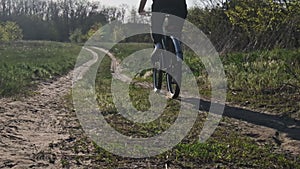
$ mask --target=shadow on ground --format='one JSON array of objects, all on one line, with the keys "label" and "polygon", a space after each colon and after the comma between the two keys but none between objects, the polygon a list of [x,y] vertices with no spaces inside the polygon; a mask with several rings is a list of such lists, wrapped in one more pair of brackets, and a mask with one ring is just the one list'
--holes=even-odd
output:
[{"label": "shadow on ground", "polygon": [[[257,125],[268,127],[287,134],[287,138],[288,137],[295,140],[300,140],[300,121],[289,117],[278,115],[265,114],[265,113],[239,108],[226,105],[225,106],[225,107],[223,115],[224,116],[244,121]],[[201,99],[189,98],[182,98],[181,101],[191,104],[196,105],[200,105],[198,110],[210,112],[209,111],[210,107],[211,106],[212,102]],[[214,104],[218,105],[217,103],[213,103]],[[211,112],[214,113],[218,113],[216,112]]]}]

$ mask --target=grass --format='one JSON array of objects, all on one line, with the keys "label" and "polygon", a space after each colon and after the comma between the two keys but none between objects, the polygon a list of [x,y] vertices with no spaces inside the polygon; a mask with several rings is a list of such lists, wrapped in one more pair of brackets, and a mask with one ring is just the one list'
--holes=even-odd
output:
[{"label": "grass", "polygon": [[[226,75],[228,84],[227,101],[241,106],[245,106],[263,111],[267,111],[281,115],[297,119],[300,119],[300,49],[276,49],[269,51],[260,51],[245,53],[232,53],[220,56]],[[199,91],[201,95],[210,98],[211,83],[208,79],[208,75],[199,57],[196,57],[194,53],[187,49],[185,52],[184,61],[192,71],[197,80],[199,87]],[[111,50],[117,56],[121,59],[141,49],[151,48],[151,45],[147,44],[119,44]]]},{"label": "grass", "polygon": [[[259,51],[247,53],[233,53],[221,56],[220,57],[223,63],[225,72],[227,77],[228,87],[227,100],[232,103],[252,108],[266,111],[298,119],[300,119],[300,75],[300,49],[289,50],[285,49],[275,49],[271,51]],[[200,93],[206,96],[209,96],[210,86],[207,76],[208,76],[200,60],[191,51],[187,51],[185,56],[187,64],[190,66],[198,80],[198,83],[200,87]]]},{"label": "grass", "polygon": [[153,46],[152,44],[142,43],[123,43],[125,44],[119,43],[110,50],[113,53],[121,60],[130,55],[142,49],[146,49],[154,47]]},{"label": "grass", "polygon": [[[172,149],[160,155],[147,159],[152,163],[161,168],[166,164],[182,168],[199,168],[200,166],[204,168],[300,168],[300,156],[295,156],[279,151],[276,144],[267,142],[262,145],[258,143],[236,130],[237,126],[219,126],[211,138],[206,143],[199,143],[198,138],[203,125],[204,114],[200,114],[194,127],[181,143]],[[290,98],[294,98],[300,83],[293,74],[297,75],[299,70],[299,51],[279,50],[266,51],[243,54],[239,53],[226,55],[221,57],[223,63],[228,77],[229,89],[228,93],[229,101],[243,105],[244,99],[254,101],[248,105],[254,107],[258,104],[274,105],[271,110],[297,109],[297,105],[288,107],[290,101],[277,98],[277,94]],[[100,109],[108,123],[121,133],[128,136],[137,137],[149,137],[157,135],[168,129],[174,122],[177,117],[178,111],[178,102],[174,101],[168,101],[167,106],[162,115],[156,120],[150,123],[142,124],[131,122],[120,115],[114,106],[110,89],[111,77],[109,68],[110,60],[107,56],[101,64],[96,81],[97,97]],[[198,81],[202,94],[209,96],[209,92],[210,86],[203,65],[194,57],[192,52],[186,51],[186,61],[192,70]],[[149,106],[148,96],[151,89],[144,88],[132,83],[130,86],[130,98],[135,108],[142,111],[148,110]],[[118,58],[122,59],[126,56],[140,49],[148,48],[150,45],[143,45],[129,44],[123,45],[121,44],[112,49]],[[120,167],[122,161],[130,162],[138,160],[124,158],[112,155],[101,148],[94,144],[95,147],[102,158],[110,156],[111,167]],[[277,90],[285,84],[279,82],[287,82],[292,86],[297,86],[291,91],[285,89]],[[256,87],[257,83],[248,74],[257,74],[255,78],[265,82]],[[268,94],[264,93],[264,89],[275,90],[276,92]],[[134,81],[152,81],[137,77]],[[282,107],[275,102],[280,100],[284,104]],[[269,103],[271,99],[275,104]],[[238,93],[233,96],[233,92]],[[223,121],[228,120],[224,117]],[[268,98],[270,100],[262,100]],[[249,65],[249,68],[244,66]]]},{"label": "grass", "polygon": [[77,57],[81,49],[79,46],[70,44],[60,43],[54,42],[27,41],[23,42],[4,43],[0,44],[0,61],[1,59],[0,68],[0,97],[8,96],[12,96],[18,94],[29,94],[31,88],[37,84],[37,82],[49,79],[66,74],[74,67]]},{"label": "grass", "polygon": [[[167,163],[169,167],[178,168],[300,168],[300,156],[291,155],[279,150],[276,144],[267,142],[263,144],[256,142],[252,139],[240,133],[238,126],[230,125],[224,125],[225,117],[210,139],[204,143],[199,143],[198,139],[206,114],[200,114],[193,128],[180,144],[165,153],[154,157],[143,159],[132,159],[116,156],[106,151],[83,135],[83,131],[79,131],[80,125],[70,131],[70,137],[77,138],[71,143],[67,142],[60,146],[62,150],[72,149],[75,154],[83,154],[63,158],[60,162],[63,167],[71,167],[73,162],[78,166],[83,160],[100,168],[131,168],[136,164],[147,164],[149,168],[164,168]],[[266,109],[279,114],[289,113],[290,117],[299,118],[299,62],[300,50],[286,50],[279,49],[271,51],[263,51],[248,53],[238,53],[230,54],[221,57],[228,79],[228,98],[230,102],[251,107]],[[0,49],[0,74],[0,95],[4,96],[22,93],[40,81],[65,74],[73,67],[80,49],[77,45],[48,42],[20,42],[11,44],[1,44]],[[134,137],[149,137],[157,135],[168,129],[174,122],[177,116],[179,106],[177,101],[171,100],[167,102],[167,107],[161,116],[153,122],[144,124],[134,123],[119,115],[113,103],[111,91],[111,82],[110,61],[109,57],[105,57],[99,67],[96,83],[97,100],[102,113],[109,124],[122,134]],[[209,96],[210,85],[204,68],[200,61],[194,56],[193,52],[186,51],[185,60],[197,78],[201,94]],[[136,108],[143,111],[149,109],[149,103],[147,99],[151,89],[144,88],[132,83],[130,87],[130,98]],[[111,50],[120,60],[137,50],[152,47],[148,44],[119,44]],[[142,78],[138,77],[134,80],[140,82]],[[151,82],[150,78],[142,81]]]},{"label": "grass", "polygon": [[300,97],[300,76],[299,78],[300,70],[300,49],[290,50],[280,49],[276,49],[271,51],[261,51],[243,54],[239,53],[228,55],[223,58],[226,72],[229,80],[229,90],[228,97],[229,101],[249,106],[249,107],[262,109],[273,112],[277,114],[286,115],[290,117],[300,119],[300,103],[299,105]]}]

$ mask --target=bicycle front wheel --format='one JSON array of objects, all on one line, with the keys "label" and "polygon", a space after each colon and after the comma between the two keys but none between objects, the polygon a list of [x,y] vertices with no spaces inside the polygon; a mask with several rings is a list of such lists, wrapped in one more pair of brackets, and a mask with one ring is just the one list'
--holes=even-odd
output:
[{"label": "bicycle front wheel", "polygon": [[179,96],[181,83],[182,73],[182,65],[183,55],[180,42],[175,38],[174,37],[170,37],[171,41],[169,41],[171,51],[175,54],[175,57],[171,57],[170,61],[172,62],[169,65],[168,70],[166,75],[167,87],[168,93],[168,97],[169,97],[173,99],[177,98]]},{"label": "bicycle front wheel", "polygon": [[158,68],[153,68],[153,87],[155,92],[159,92],[161,90],[162,84],[162,78],[163,74],[162,70],[156,69]]}]

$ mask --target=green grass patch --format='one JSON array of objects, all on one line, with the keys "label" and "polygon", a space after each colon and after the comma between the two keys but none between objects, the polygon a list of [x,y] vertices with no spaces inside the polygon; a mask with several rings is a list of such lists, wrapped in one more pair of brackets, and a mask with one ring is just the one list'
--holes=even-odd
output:
[{"label": "green grass patch", "polygon": [[110,51],[115,54],[115,56],[122,60],[123,59],[127,57],[135,52],[136,52],[143,49],[153,48],[153,46],[152,44],[142,43],[118,43],[120,44],[115,45]]},{"label": "green grass patch", "polygon": [[205,143],[181,144],[177,145],[172,151],[168,157],[175,159],[176,163],[194,168],[197,168],[198,166],[205,165],[225,167],[242,168],[268,168],[273,165],[276,168],[299,168],[300,166],[298,163],[299,159],[286,158],[286,155],[279,153],[272,153],[273,148],[269,146],[263,147],[256,145],[252,140],[232,135],[229,135],[228,138],[232,138],[231,140],[227,139],[227,140],[221,142],[217,141],[213,138],[209,141]]},{"label": "green grass patch", "polygon": [[254,108],[259,108],[274,112],[275,113],[287,115],[296,118],[300,118],[300,75],[300,49],[294,50],[277,49],[270,51],[261,51],[249,53],[236,53],[227,55],[222,57],[228,79],[228,99],[230,102],[234,102]]},{"label": "green grass patch", "polygon": [[[269,51],[259,51],[247,53],[233,53],[220,56],[220,58],[223,64],[228,83],[227,100],[232,103],[250,107],[256,109],[265,110],[282,115],[286,115],[290,117],[300,119],[300,63],[300,49],[289,50],[285,49],[276,49]],[[211,83],[208,79],[208,75],[203,64],[202,64],[200,59],[191,51],[187,50],[185,53],[185,61],[189,66],[197,78],[200,93],[209,98],[211,87]]]},{"label": "green grass patch", "polygon": [[0,61],[1,59],[0,68],[0,97],[16,95],[17,94],[30,94],[29,89],[36,85],[38,81],[44,80],[63,75],[69,72],[69,70],[73,69],[78,55],[81,49],[79,46],[70,44],[60,43],[54,42],[32,41],[23,41],[25,42],[4,43],[0,44]]}]

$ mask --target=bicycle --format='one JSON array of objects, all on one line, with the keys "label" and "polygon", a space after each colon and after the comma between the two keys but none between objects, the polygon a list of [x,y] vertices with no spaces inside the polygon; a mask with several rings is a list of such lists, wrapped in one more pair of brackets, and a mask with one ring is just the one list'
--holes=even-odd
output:
[{"label": "bicycle", "polygon": [[[170,36],[165,35],[165,31],[164,33],[161,44],[160,45],[156,45],[154,51],[158,53],[159,57],[152,60],[153,66],[154,64],[153,71],[153,84],[154,92],[160,92],[160,91],[162,87],[163,75],[164,73],[166,77],[167,89],[168,93],[167,94],[169,98],[175,99],[179,97],[180,92],[180,88],[182,75],[182,70],[181,72],[182,66],[183,54],[180,41],[172,35]],[[161,51],[163,50],[168,51],[174,54],[175,54],[175,58],[173,57],[166,57],[166,53]],[[169,15],[167,13],[166,15],[166,19],[168,19]]]}]

